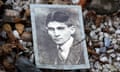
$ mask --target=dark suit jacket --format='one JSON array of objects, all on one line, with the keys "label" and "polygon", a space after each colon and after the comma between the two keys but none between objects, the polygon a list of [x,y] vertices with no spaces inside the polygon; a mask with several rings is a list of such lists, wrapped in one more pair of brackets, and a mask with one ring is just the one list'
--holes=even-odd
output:
[{"label": "dark suit jacket", "polygon": [[68,65],[72,65],[85,64],[84,54],[82,53],[84,53],[83,48],[82,44],[81,46],[81,41],[74,40],[72,47],[71,46],[70,51],[66,60],[67,61],[62,61],[57,55],[54,62],[54,64],[55,64],[62,65],[60,64]]},{"label": "dark suit jacket", "polygon": [[49,47],[47,51],[46,49],[46,52],[43,52],[41,53],[40,64],[57,65],[74,65],[85,64],[85,58],[83,52],[84,54],[83,47],[81,44],[81,41],[76,40],[75,39],[71,48],[70,47],[70,52],[69,53],[66,61],[61,61],[58,55],[58,52],[56,51],[58,51],[56,47],[56,45],[50,49]]}]

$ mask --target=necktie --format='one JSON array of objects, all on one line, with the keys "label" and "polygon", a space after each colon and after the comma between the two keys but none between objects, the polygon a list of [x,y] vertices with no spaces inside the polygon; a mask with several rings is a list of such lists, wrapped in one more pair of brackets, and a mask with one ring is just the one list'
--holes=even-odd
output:
[{"label": "necktie", "polygon": [[61,61],[64,61],[64,59],[61,53],[63,52],[63,51],[61,47],[59,47],[58,51],[58,55]]}]

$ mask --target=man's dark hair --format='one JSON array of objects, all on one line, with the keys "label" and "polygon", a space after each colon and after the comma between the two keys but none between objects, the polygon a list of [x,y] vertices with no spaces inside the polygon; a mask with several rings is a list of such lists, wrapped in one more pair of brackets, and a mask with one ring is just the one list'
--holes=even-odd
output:
[{"label": "man's dark hair", "polygon": [[53,21],[62,22],[66,24],[68,26],[72,26],[73,25],[70,19],[71,19],[70,14],[69,12],[61,11],[58,11],[48,14],[46,21],[46,26],[49,22]]}]

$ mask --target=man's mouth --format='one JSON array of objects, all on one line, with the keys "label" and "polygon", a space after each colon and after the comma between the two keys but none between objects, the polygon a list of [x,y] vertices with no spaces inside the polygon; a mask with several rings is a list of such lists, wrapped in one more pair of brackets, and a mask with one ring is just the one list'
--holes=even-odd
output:
[{"label": "man's mouth", "polygon": [[63,38],[55,38],[54,41],[59,41]]}]

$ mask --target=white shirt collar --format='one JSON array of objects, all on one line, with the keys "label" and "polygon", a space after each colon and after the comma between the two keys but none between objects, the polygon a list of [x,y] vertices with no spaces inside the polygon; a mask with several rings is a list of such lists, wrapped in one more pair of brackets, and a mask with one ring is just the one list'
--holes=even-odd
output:
[{"label": "white shirt collar", "polygon": [[[73,43],[73,39],[74,40],[72,36],[66,43],[61,46],[62,52],[60,52],[64,60],[66,60],[68,56],[70,49]],[[58,44],[57,47],[58,48],[59,48]]]}]

